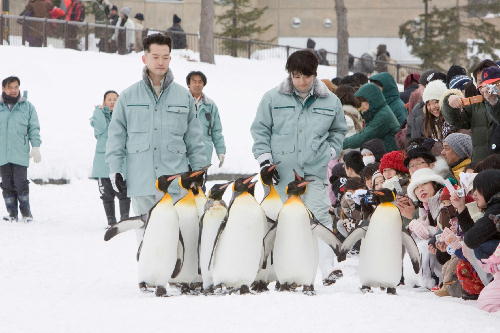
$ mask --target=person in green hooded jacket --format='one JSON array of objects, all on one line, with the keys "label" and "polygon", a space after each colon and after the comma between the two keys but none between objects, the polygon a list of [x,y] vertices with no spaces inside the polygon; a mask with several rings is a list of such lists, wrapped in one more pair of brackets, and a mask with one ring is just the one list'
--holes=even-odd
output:
[{"label": "person in green hooded jacket", "polygon": [[395,135],[398,131],[400,126],[395,116],[387,104],[385,99],[379,87],[372,83],[367,83],[360,88],[354,95],[361,101],[360,112],[366,123],[365,128],[358,133],[345,139],[343,143],[343,149],[353,148],[359,148],[364,143],[375,138],[383,139],[386,152],[397,150],[397,146],[395,140]]},{"label": "person in green hooded jacket", "polygon": [[108,137],[108,129],[115,104],[118,98],[118,93],[112,90],[105,92],[102,106],[96,106],[90,122],[94,130],[94,135],[97,140],[94,158],[91,178],[97,179],[100,193],[109,227],[117,223],[115,212],[115,196],[119,201],[119,207],[121,220],[129,218],[130,200],[127,196],[127,191],[126,184],[119,188],[117,193],[113,188],[109,176],[109,168],[105,161],[105,157],[106,145]]},{"label": "person in green hooded jacket", "polygon": [[32,222],[33,218],[31,212],[29,200],[29,182],[27,178],[27,170],[31,156],[36,164],[41,161],[40,147],[41,143],[40,136],[40,126],[35,108],[25,97],[20,95],[20,78],[11,75],[2,81],[2,95],[0,99],[0,175],[2,180],[1,187],[8,215],[3,218],[7,221],[14,222],[18,221],[18,209],[21,213],[23,222]]},{"label": "person in green hooded jacket", "polygon": [[395,80],[390,74],[386,72],[382,72],[374,75],[369,78],[370,82],[374,83],[382,88],[382,92],[387,104],[390,108],[396,117],[401,127],[404,124],[408,116],[408,112],[405,106],[403,101],[401,100],[400,95],[397,84]]}]

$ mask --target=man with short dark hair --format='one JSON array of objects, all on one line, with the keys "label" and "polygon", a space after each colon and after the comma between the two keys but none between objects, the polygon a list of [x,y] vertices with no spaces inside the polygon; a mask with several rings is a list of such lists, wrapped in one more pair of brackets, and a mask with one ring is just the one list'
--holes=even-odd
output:
[{"label": "man with short dark hair", "polygon": [[[330,205],[326,188],[327,165],[329,161],[339,155],[347,128],[340,101],[317,77],[318,58],[308,50],[301,50],[293,53],[287,60],[286,69],[289,75],[279,86],[267,92],[261,101],[251,128],[251,133],[254,141],[253,152],[262,169],[273,163],[279,163],[273,177],[282,200],[286,199],[285,188],[294,178],[294,170],[311,181],[304,196],[305,203],[321,223],[331,228],[333,221],[328,212]],[[337,272],[333,271],[333,259],[320,241],[320,265],[326,285],[335,280]]]},{"label": "man with short dark hair", "polygon": [[[161,196],[154,186],[158,176],[179,174],[190,170],[199,170],[209,164],[205,156],[200,124],[196,119],[194,100],[187,90],[175,82],[172,71],[169,67],[171,56],[171,38],[162,34],[153,34],[144,39],[144,54],[141,59],[145,65],[142,80],[134,84],[122,92],[116,104],[108,130],[108,139],[106,149],[106,160],[110,169],[110,179],[115,190],[119,189],[120,182],[126,177],[128,194],[131,198],[134,211],[137,215],[146,215]],[[180,190],[176,183],[169,188],[169,192],[175,200],[179,198]]]},{"label": "man with short dark hair", "polygon": [[343,156],[344,165],[347,177],[352,178],[356,177],[360,177],[361,172],[364,168],[365,167],[362,154],[358,151],[354,150],[347,153]]},{"label": "man with short dark hair", "polygon": [[[36,164],[41,161],[40,147],[41,143],[39,132],[40,128],[36,111],[34,107],[25,97],[21,97],[20,90],[20,82],[19,78],[12,76],[2,80],[2,96],[0,100],[0,143],[0,175],[2,180],[1,187],[8,214],[3,220],[14,222],[18,220],[18,207],[22,215],[23,222],[33,222],[29,199],[29,189],[27,177],[27,168],[31,156]],[[30,153],[30,142],[32,147]]]},{"label": "man with short dark hair", "polygon": [[225,158],[226,150],[219,113],[216,104],[203,93],[203,90],[207,83],[207,79],[204,73],[200,71],[192,71],[187,75],[186,80],[187,85],[191,94],[195,100],[196,112],[196,116],[200,123],[203,133],[203,142],[205,146],[206,157],[208,161],[211,161],[213,149],[214,146],[219,160],[219,167],[222,167]]}]

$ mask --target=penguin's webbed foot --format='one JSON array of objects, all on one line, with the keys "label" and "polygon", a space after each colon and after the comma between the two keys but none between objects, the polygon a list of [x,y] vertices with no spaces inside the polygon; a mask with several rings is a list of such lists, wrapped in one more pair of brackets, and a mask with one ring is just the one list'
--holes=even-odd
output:
[{"label": "penguin's webbed foot", "polygon": [[338,269],[337,270],[333,270],[326,279],[323,280],[323,285],[325,286],[329,286],[333,284],[339,279],[344,276],[342,270]]},{"label": "penguin's webbed foot", "polygon": [[252,283],[252,285],[251,289],[256,292],[261,293],[259,292],[269,291],[268,287],[268,283],[265,282],[261,280],[262,281],[256,281]]},{"label": "penguin's webbed foot", "polygon": [[240,295],[249,294],[250,292],[250,290],[248,286],[246,285],[242,285],[239,289],[239,291]]},{"label": "penguin's webbed foot", "polygon": [[155,291],[155,295],[158,297],[168,297],[167,294],[166,288],[162,286],[157,286]]},{"label": "penguin's webbed foot", "polygon": [[304,285],[302,291],[305,295],[312,296],[316,295],[316,293],[314,289],[314,285],[308,285],[310,286]]},{"label": "penguin's webbed foot", "polygon": [[191,289],[189,284],[187,283],[181,283],[180,285],[180,289],[182,294],[189,294],[191,293]]},{"label": "penguin's webbed foot", "polygon": [[280,291],[280,282],[278,281],[276,281],[275,286],[275,291]]},{"label": "penguin's webbed foot", "polygon": [[360,289],[362,293],[373,293],[373,292],[370,286],[362,286]]},{"label": "penguin's webbed foot", "polygon": [[277,283],[277,287],[279,283],[279,291],[290,291],[290,288],[288,283],[284,283],[282,284],[278,282]]},{"label": "penguin's webbed foot", "polygon": [[212,285],[207,288],[202,288],[201,293],[206,296],[211,295],[213,295],[215,290],[214,291],[214,286]]},{"label": "penguin's webbed foot", "polygon": [[140,290],[143,292],[152,292],[150,288],[154,288],[154,286],[149,286],[145,283],[147,282],[140,282],[138,285]]},{"label": "penguin's webbed foot", "polygon": [[398,294],[396,292],[396,288],[387,288],[387,294],[394,295]]}]

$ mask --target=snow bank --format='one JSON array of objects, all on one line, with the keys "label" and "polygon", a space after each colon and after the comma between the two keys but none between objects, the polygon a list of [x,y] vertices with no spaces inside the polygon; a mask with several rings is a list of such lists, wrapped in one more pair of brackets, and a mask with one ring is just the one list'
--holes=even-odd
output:
[{"label": "snow bank", "polygon": [[[95,106],[101,103],[104,92],[111,89],[120,92],[140,79],[142,67],[141,54],[134,53],[124,56],[92,52],[81,52],[64,49],[0,46],[0,77],[4,78],[10,75],[18,75],[21,80],[21,90],[28,90],[28,98],[36,107],[41,122],[42,152],[42,162],[29,168],[29,178],[69,178],[82,179],[90,175],[95,143],[89,121]],[[257,170],[257,165],[251,153],[252,140],[249,129],[261,97],[268,90],[278,85],[286,76],[284,59],[270,59],[265,61],[251,60],[226,56],[216,56],[216,66],[197,62],[198,55],[191,52],[181,51],[174,51],[171,65],[176,81],[186,87],[185,78],[191,70],[202,70],[207,76],[209,81],[204,92],[218,104],[221,115],[227,148],[227,155],[225,165],[219,169],[215,159],[209,173],[249,173]],[[319,78],[332,78],[336,75],[334,67],[319,66]]]}]

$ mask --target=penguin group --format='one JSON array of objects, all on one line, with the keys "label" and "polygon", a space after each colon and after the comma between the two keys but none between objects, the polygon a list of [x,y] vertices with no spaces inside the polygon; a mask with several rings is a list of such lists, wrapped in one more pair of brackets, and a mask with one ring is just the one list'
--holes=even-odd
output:
[{"label": "penguin group", "polygon": [[[401,218],[396,207],[392,203],[394,194],[385,190],[371,193],[372,198],[378,198],[377,206],[367,227],[357,229],[342,243],[331,230],[321,224],[307,207],[302,199],[310,182],[294,171],[294,179],[286,188],[287,199],[283,202],[272,181],[272,174],[277,165],[270,165],[260,171],[260,178],[265,194],[261,203],[256,200],[254,193],[257,181],[253,181],[256,174],[225,183],[213,185],[206,196],[203,190],[206,170],[190,172],[179,175],[165,175],[158,178],[156,186],[164,195],[151,209],[146,220],[138,217],[121,221],[107,230],[104,237],[106,241],[127,230],[143,228],[144,232],[137,254],[139,288],[145,292],[152,291],[157,296],[168,296],[167,286],[176,287],[183,294],[244,294],[267,291],[269,283],[275,282],[275,289],[281,291],[293,291],[300,286],[305,295],[315,295],[314,282],[318,265],[318,239],[328,245],[340,261],[344,260],[348,251],[358,240],[363,239],[360,255],[360,275],[363,291],[369,291],[373,287],[387,288],[388,293],[394,293],[402,268],[401,248],[406,249],[417,272],[420,266],[420,255],[411,236],[401,231]],[[168,192],[169,187],[176,180],[185,194],[175,203]],[[232,197],[228,205],[224,202],[223,196],[228,187],[232,187]]]}]

